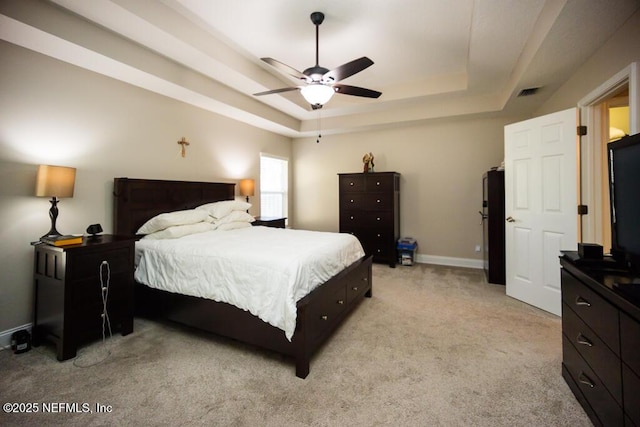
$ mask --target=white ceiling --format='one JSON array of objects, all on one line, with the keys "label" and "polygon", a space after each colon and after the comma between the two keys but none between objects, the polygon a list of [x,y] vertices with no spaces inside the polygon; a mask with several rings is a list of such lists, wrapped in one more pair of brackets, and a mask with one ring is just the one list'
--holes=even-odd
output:
[{"label": "white ceiling", "polygon": [[[342,132],[415,122],[442,117],[484,113],[529,113],[535,110],[607,40],[640,5],[639,0],[304,0],[169,0],[147,1],[117,0],[51,0],[57,4],[99,25],[88,35],[85,22],[72,24],[68,16],[62,29],[54,23],[17,12],[0,15],[3,39],[60,59],[269,130],[294,137],[315,133],[318,113],[311,110],[297,91],[254,98],[252,93],[296,85],[296,80],[279,72],[258,59],[269,56],[301,71],[315,64],[315,28],[309,17],[314,10],[325,13],[325,21],[320,27],[320,66],[330,69],[365,55],[374,61],[374,65],[342,82],[383,92],[377,100],[337,94],[321,109],[323,133]],[[137,43],[126,49],[105,42],[103,27]],[[542,87],[537,95],[516,99],[518,91],[530,87]],[[141,46],[163,56],[159,59],[141,50]]]}]

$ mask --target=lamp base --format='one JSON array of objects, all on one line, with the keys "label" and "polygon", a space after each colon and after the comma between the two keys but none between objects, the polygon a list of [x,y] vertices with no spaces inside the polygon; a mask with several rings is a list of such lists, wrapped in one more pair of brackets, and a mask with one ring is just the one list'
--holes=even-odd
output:
[{"label": "lamp base", "polygon": [[56,221],[58,214],[57,202],[60,200],[53,196],[50,201],[52,205],[49,211],[49,215],[51,220],[51,227],[49,231],[44,235],[40,238],[50,238],[55,237],[63,235],[57,231],[56,226]]},{"label": "lamp base", "polygon": [[50,230],[48,233],[40,237],[40,239],[47,238],[49,239],[57,237],[62,236],[62,234],[58,232],[56,231],[58,230]]}]

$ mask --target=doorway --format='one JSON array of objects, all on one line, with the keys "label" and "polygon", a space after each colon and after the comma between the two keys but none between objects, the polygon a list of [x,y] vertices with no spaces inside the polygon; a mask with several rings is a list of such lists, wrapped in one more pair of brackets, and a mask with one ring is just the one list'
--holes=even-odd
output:
[{"label": "doorway", "polygon": [[601,175],[602,179],[601,184],[602,215],[600,220],[602,233],[601,242],[596,242],[602,245],[605,253],[610,252],[611,246],[611,220],[608,169],[608,163],[607,144],[630,134],[629,121],[629,92],[627,84],[603,103],[603,110],[606,116],[604,130],[608,129],[608,138],[601,140],[601,151],[600,149],[602,171]]},{"label": "doorway", "polygon": [[640,70],[639,63],[633,63],[607,81],[579,102],[581,125],[587,126],[587,134],[581,138],[580,155],[580,185],[579,190],[580,204],[588,206],[588,214],[580,216],[579,227],[579,241],[601,244],[605,253],[610,252],[611,244],[609,189],[607,154],[607,144],[615,139],[640,132]]}]

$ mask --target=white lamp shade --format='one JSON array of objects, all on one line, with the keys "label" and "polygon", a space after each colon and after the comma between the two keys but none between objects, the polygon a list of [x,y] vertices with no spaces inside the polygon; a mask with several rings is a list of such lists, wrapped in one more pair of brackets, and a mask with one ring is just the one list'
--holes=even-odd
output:
[{"label": "white lamp shade", "polygon": [[75,181],[76,168],[58,166],[40,165],[37,171],[35,195],[41,197],[53,197],[62,198],[73,197]]},{"label": "white lamp shade", "polygon": [[312,83],[302,88],[301,92],[303,96],[307,102],[313,105],[323,105],[330,100],[335,91],[332,87],[319,83]]}]

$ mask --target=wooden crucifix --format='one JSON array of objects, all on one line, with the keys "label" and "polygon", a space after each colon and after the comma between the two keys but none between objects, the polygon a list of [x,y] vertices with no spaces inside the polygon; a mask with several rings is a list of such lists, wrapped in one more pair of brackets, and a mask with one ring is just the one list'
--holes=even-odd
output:
[{"label": "wooden crucifix", "polygon": [[185,139],[187,138],[183,137],[176,143],[182,146],[181,149],[181,153],[182,157],[185,157],[186,153],[186,146],[188,146],[191,144]]}]

